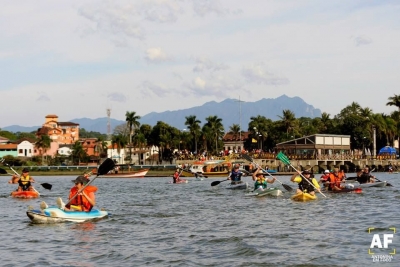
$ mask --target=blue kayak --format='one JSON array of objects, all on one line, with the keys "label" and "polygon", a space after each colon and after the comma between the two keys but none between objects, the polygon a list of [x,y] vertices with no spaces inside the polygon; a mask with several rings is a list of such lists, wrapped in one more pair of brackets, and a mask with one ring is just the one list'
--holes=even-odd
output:
[{"label": "blue kayak", "polygon": [[29,210],[26,212],[28,217],[30,218],[33,223],[50,223],[73,222],[82,222],[90,220],[94,220],[104,218],[110,214],[106,211],[93,209],[89,212],[79,211],[65,211],[56,207],[50,207],[43,210]]}]

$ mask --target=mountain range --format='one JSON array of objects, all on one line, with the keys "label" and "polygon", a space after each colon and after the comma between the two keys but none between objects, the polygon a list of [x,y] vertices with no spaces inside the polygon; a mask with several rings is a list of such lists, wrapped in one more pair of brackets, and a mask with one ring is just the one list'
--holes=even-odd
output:
[{"label": "mountain range", "polygon": [[[296,118],[305,117],[313,118],[321,116],[321,110],[315,108],[311,105],[307,104],[304,100],[299,97],[290,97],[283,95],[274,99],[268,99],[264,98],[254,102],[246,102],[235,99],[226,99],[219,103],[214,101],[208,102],[202,105],[186,109],[172,111],[158,112],[160,113],[152,112],[141,117],[139,121],[142,124],[148,124],[152,126],[156,125],[158,121],[162,121],[172,126],[182,130],[186,128],[184,124],[187,116],[195,115],[197,119],[201,121],[201,127],[206,122],[205,118],[212,116],[218,116],[222,121],[226,132],[233,124],[241,125],[242,130],[246,130],[251,117],[264,116],[274,121],[279,120],[283,113],[283,110],[290,110],[295,114]],[[78,124],[87,131],[99,132],[105,134],[107,133],[107,127],[108,117],[96,118],[98,119],[82,118],[74,119],[70,121]],[[3,130],[14,132],[30,132],[35,131],[42,126],[27,127],[16,125],[3,127]],[[116,126],[126,123],[125,118],[119,120],[110,118],[111,131]]]}]

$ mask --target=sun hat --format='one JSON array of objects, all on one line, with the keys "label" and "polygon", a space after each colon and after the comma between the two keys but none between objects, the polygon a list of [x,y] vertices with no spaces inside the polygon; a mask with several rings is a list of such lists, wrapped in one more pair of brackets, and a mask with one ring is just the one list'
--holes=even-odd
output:
[{"label": "sun hat", "polygon": [[302,173],[303,175],[306,174],[310,174],[312,173],[308,170],[304,170]]},{"label": "sun hat", "polygon": [[25,173],[30,171],[26,168],[25,168],[21,171],[24,173]]},{"label": "sun hat", "polygon": [[329,170],[325,170],[324,173],[330,173],[330,171]]},{"label": "sun hat", "polygon": [[80,183],[84,184],[87,183],[87,179],[83,176],[79,176],[74,180],[71,181],[75,183]]}]

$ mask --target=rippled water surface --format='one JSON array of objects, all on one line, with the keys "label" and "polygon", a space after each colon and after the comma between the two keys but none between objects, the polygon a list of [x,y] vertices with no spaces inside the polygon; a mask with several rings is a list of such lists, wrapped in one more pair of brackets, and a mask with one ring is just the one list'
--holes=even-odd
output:
[{"label": "rippled water surface", "polygon": [[[217,179],[206,179],[202,181],[189,180],[189,184],[167,184],[172,178],[119,179],[96,179],[93,184],[98,186],[97,206],[111,212],[111,217],[94,222],[43,225],[31,224],[25,213],[29,204],[37,209],[42,200],[53,206],[57,197],[61,196],[66,199],[73,177],[35,177],[37,182],[54,184],[51,192],[36,185],[42,194],[39,199],[28,200],[12,199],[8,194],[17,186],[7,184],[9,177],[0,177],[1,186],[0,191],[1,209],[0,230],[1,235],[0,250],[1,266],[211,266],[369,266],[373,265],[400,266],[399,256],[395,255],[391,263],[374,263],[368,252],[373,234],[368,232],[368,228],[374,227],[374,233],[391,234],[391,227],[399,227],[400,174],[381,174],[377,176],[392,183],[393,187],[363,189],[363,194],[328,194],[328,199],[320,195],[317,201],[303,203],[293,202],[290,198],[291,194],[283,189],[284,197],[246,197],[245,192],[225,189],[226,181],[215,187],[209,185]],[[388,255],[395,248],[400,252],[400,239],[395,233],[392,244],[386,249],[374,248],[375,255]],[[277,178],[295,188],[288,177]],[[251,181],[250,177],[246,177],[247,182]],[[282,187],[276,182],[276,187]]]}]

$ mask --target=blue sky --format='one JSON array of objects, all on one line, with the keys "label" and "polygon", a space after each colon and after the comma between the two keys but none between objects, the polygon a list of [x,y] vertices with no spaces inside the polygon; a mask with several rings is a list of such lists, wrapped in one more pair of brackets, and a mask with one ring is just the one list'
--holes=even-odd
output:
[{"label": "blue sky", "polygon": [[91,1],[43,0],[31,1],[7,0],[2,2],[0,14],[0,95],[2,99],[0,127],[16,124],[27,126],[42,125],[47,114],[58,114],[60,122],[83,117],[92,118],[105,117],[107,108],[111,109],[111,117],[124,120],[126,111],[134,111],[139,115],[170,110],[177,110],[201,105],[209,101],[221,101],[227,98],[240,98],[251,102],[264,98],[275,98],[285,94],[291,97],[298,96],[315,107],[334,116],[353,101],[376,112],[389,114],[395,108],[386,106],[389,97],[399,93],[400,44],[400,1],[366,1],[248,0],[181,0]]}]

